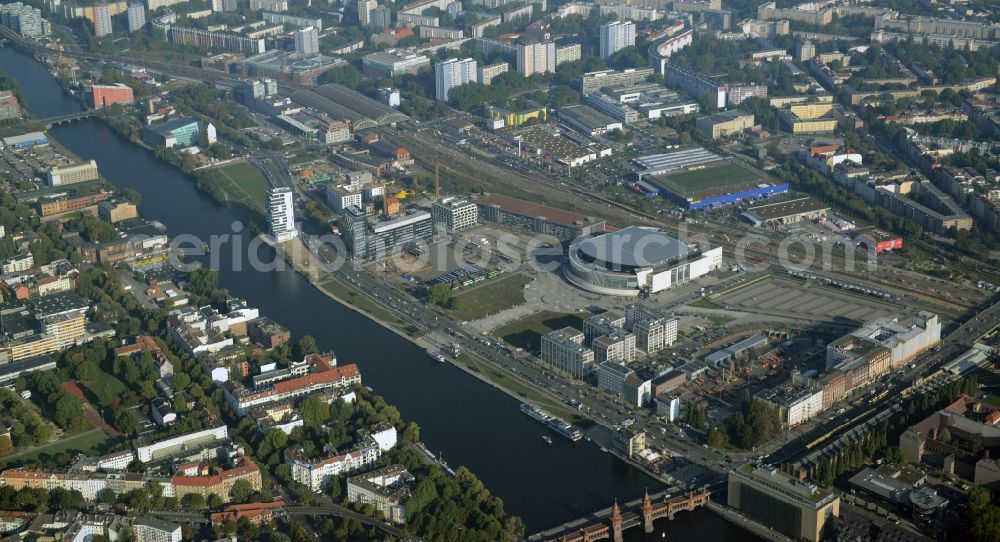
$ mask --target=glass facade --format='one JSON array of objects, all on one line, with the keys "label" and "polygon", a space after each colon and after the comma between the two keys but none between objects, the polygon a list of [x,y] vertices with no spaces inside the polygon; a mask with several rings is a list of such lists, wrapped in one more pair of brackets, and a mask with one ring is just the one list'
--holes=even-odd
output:
[{"label": "glass facade", "polygon": [[744,484],[738,484],[738,494],[739,510],[747,516],[766,525],[770,526],[782,533],[797,539],[801,535],[802,515],[801,508],[785,502],[769,494]]}]

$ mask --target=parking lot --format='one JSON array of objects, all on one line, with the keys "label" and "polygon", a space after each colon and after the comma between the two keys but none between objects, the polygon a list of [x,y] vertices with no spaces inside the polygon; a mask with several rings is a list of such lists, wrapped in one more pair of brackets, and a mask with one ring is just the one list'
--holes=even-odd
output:
[{"label": "parking lot", "polygon": [[903,316],[902,307],[870,298],[849,294],[813,283],[771,276],[724,293],[711,300],[725,307],[747,312],[792,317],[814,322],[836,322],[845,325],[858,325],[878,318]]}]

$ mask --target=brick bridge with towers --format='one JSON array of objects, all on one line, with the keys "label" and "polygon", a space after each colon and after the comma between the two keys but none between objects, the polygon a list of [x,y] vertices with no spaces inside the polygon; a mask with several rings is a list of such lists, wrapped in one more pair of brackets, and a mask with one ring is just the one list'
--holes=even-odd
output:
[{"label": "brick bridge with towers", "polygon": [[592,542],[609,539],[613,542],[623,542],[623,531],[641,525],[646,533],[652,533],[654,529],[654,521],[662,518],[673,519],[678,512],[692,510],[707,504],[710,494],[706,489],[695,492],[689,492],[672,498],[664,492],[653,496],[646,492],[641,502],[634,501],[631,505],[627,504],[624,508],[616,502],[611,508],[545,532],[530,536],[528,541],[567,542]]}]

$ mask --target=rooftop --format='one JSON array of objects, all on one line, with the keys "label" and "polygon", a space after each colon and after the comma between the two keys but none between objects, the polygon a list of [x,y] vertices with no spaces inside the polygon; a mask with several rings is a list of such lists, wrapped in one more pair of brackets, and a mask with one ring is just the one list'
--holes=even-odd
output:
[{"label": "rooftop", "polygon": [[775,488],[783,492],[809,501],[817,508],[825,505],[837,498],[836,494],[828,490],[823,489],[814,484],[801,480],[790,475],[773,466],[764,464],[756,464],[751,462],[743,465],[732,472],[744,478],[752,479]]},{"label": "rooftop", "polygon": [[604,128],[611,125],[620,125],[621,122],[589,106],[581,104],[577,104],[561,108],[558,110],[560,117],[565,117],[587,127],[592,130],[600,128]]},{"label": "rooftop", "polygon": [[550,222],[567,226],[581,225],[593,222],[590,217],[577,213],[549,207],[536,203],[500,195],[486,195],[478,197],[475,201],[477,205],[486,206],[496,206],[507,212],[533,218],[542,217]]},{"label": "rooftop", "polygon": [[657,229],[632,226],[618,231],[586,239],[577,244],[579,252],[584,259],[594,262],[603,262],[617,265],[624,268],[641,268],[657,266],[685,258],[692,253],[692,247]]},{"label": "rooftop", "polygon": [[810,197],[805,197],[781,202],[760,205],[751,207],[747,210],[763,220],[773,220],[801,214],[818,212],[828,210],[829,206],[822,203]]}]

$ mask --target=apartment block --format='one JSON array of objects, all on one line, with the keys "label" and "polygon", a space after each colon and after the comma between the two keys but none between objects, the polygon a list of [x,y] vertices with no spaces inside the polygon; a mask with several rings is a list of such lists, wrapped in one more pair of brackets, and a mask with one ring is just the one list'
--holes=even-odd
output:
[{"label": "apartment block", "polygon": [[527,77],[533,74],[538,73],[554,72],[556,69],[556,46],[554,42],[543,42],[516,46],[516,63],[518,72]]}]

